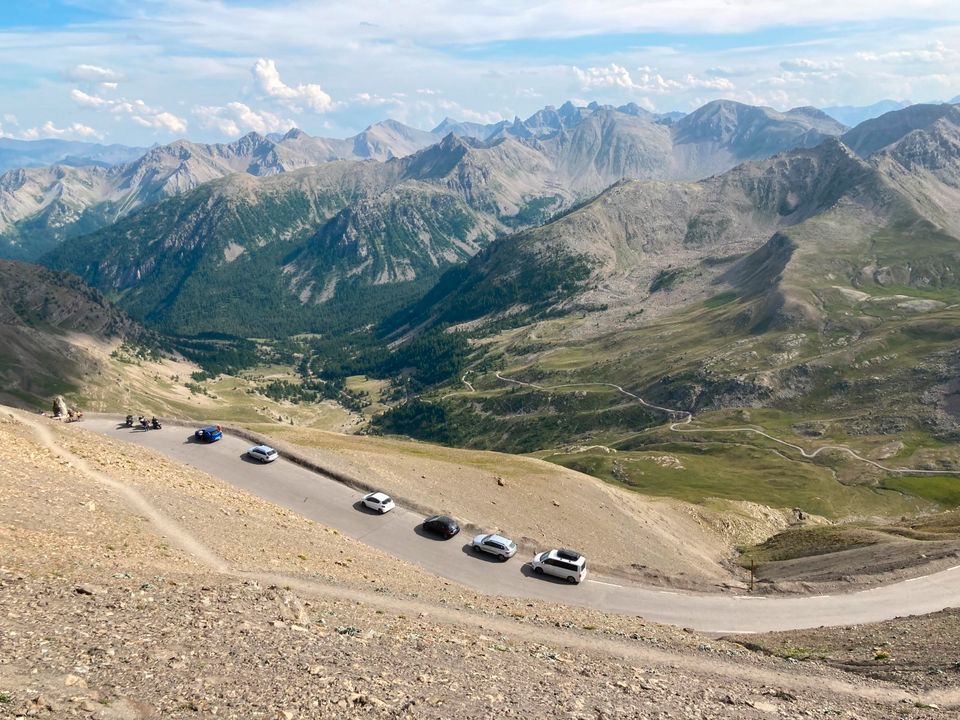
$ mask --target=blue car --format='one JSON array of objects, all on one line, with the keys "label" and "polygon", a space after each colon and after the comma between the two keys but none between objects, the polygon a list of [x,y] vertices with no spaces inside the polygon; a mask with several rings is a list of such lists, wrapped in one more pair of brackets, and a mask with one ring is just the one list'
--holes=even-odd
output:
[{"label": "blue car", "polygon": [[198,442],[210,443],[218,441],[222,438],[222,430],[217,426],[208,426],[196,430],[194,436]]}]

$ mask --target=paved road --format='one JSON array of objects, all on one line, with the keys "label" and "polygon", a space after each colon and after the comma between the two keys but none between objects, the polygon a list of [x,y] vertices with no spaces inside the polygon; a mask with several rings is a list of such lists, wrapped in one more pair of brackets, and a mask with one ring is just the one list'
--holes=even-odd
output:
[{"label": "paved road", "polygon": [[416,564],[437,575],[490,594],[530,598],[641,616],[647,619],[714,633],[756,632],[881,621],[899,616],[923,614],[958,605],[960,598],[960,566],[919,578],[851,594],[778,598],[684,593],[620,584],[615,580],[594,576],[578,587],[532,575],[521,556],[504,563],[477,557],[465,547],[470,538],[462,534],[449,541],[435,540],[417,530],[423,517],[399,507],[384,517],[368,513],[357,507],[361,494],[336,481],[282,459],[267,466],[247,461],[242,456],[251,443],[229,435],[213,445],[193,444],[190,429],[170,426],[160,431],[143,431],[117,427],[116,421],[91,417],[83,426],[119,439],[153,448],[174,459],[213,475],[227,483],[250,492],[403,559]]}]

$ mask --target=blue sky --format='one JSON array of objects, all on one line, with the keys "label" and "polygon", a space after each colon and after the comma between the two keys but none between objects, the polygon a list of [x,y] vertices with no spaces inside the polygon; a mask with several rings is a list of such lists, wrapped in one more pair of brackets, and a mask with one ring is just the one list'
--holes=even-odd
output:
[{"label": "blue sky", "polygon": [[250,131],[283,131],[295,125],[312,134],[343,137],[387,116],[427,129],[446,117],[486,122],[526,115],[547,104],[596,101],[620,104],[633,101],[654,111],[690,110],[718,96],[777,107],[869,104],[884,98],[918,101],[952,98],[960,93],[960,4],[953,0],[804,0],[637,0],[629,3],[610,0],[484,0],[466,4],[459,0],[324,0],[32,0],[0,3],[0,134],[21,138],[58,137],[144,145],[183,137],[207,141],[228,140]]}]

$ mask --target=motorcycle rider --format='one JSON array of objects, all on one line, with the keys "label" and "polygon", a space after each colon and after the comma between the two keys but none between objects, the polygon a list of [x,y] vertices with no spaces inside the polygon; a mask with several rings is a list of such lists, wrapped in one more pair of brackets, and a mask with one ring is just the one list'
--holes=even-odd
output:
[{"label": "motorcycle rider", "polygon": [[161,429],[161,424],[159,420],[154,416],[151,421],[151,427],[154,429]]}]

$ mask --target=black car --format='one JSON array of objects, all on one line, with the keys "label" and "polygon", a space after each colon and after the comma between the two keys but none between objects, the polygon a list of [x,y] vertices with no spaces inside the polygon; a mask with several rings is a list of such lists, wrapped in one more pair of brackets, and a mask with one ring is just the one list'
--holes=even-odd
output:
[{"label": "black car", "polygon": [[460,527],[454,519],[448,516],[442,515],[436,516],[432,516],[424,520],[423,525],[423,530],[447,539],[451,538],[460,532]]}]

